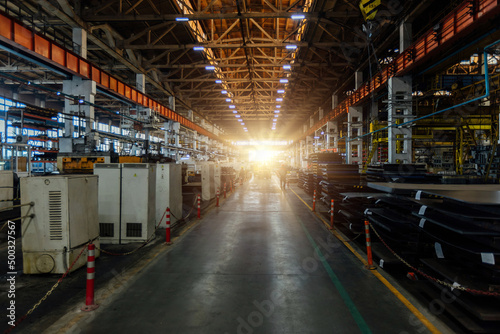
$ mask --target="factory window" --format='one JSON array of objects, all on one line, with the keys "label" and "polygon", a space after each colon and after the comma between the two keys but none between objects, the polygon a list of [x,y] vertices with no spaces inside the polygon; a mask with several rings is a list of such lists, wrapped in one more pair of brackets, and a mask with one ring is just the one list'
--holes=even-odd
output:
[{"label": "factory window", "polygon": [[[1,119],[0,124],[1,142],[14,143],[15,141],[15,135],[17,134],[16,130],[12,128],[12,122],[9,120],[6,128],[5,121]],[[0,97],[0,115],[5,116],[3,113],[7,111],[11,107],[23,108],[27,105],[4,98]]]}]

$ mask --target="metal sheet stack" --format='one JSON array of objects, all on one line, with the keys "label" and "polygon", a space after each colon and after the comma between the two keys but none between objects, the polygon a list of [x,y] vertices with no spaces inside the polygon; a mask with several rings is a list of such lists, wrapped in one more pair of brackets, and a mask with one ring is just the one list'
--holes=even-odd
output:
[{"label": "metal sheet stack", "polygon": [[299,173],[299,177],[298,186],[303,189],[304,189],[305,193],[312,194],[314,189],[314,176],[312,173],[306,172],[301,172]]},{"label": "metal sheet stack", "polygon": [[425,263],[429,270],[442,277],[450,278],[449,275],[456,275],[452,279],[460,284],[470,282],[477,289],[483,289],[487,291],[500,290],[500,228],[500,186],[495,185],[398,184],[384,183],[370,183],[368,186],[390,193],[379,199],[364,212],[366,216],[381,236],[394,250],[416,264]]},{"label": "metal sheet stack", "polygon": [[426,165],[424,164],[385,164],[381,165],[369,165],[366,173],[368,182],[387,182],[410,183],[431,183],[435,181],[439,181],[439,177],[434,176],[427,174]]}]

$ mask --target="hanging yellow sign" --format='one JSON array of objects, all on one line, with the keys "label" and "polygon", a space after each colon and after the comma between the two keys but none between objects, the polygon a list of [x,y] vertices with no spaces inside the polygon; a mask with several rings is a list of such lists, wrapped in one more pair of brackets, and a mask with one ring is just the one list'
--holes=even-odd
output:
[{"label": "hanging yellow sign", "polygon": [[381,4],[381,0],[361,0],[359,6],[363,15],[363,16],[366,21],[374,19],[377,13],[379,5]]}]

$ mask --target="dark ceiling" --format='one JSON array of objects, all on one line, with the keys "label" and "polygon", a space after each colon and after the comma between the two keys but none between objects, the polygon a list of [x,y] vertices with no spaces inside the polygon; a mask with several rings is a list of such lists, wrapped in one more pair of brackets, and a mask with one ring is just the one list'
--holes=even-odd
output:
[{"label": "dark ceiling", "polygon": [[[164,1],[144,0],[113,0],[109,1],[89,0],[20,0],[0,2],[1,9],[70,48],[74,48],[71,37],[73,28],[83,28],[89,32],[88,59],[131,84],[135,84],[135,73],[144,72],[148,78],[147,93],[168,105],[169,95],[176,97],[176,111],[184,114],[193,109],[196,121],[203,119],[218,125],[229,138],[239,139],[254,138],[271,138],[291,139],[302,132],[304,124],[309,124],[311,115],[317,121],[317,112],[321,108],[328,112],[331,108],[331,96],[335,93],[342,97],[345,92],[354,88],[353,73],[357,70],[366,70],[368,57],[366,35],[361,29],[364,21],[357,2],[345,0],[231,0]],[[432,1],[383,1],[374,23],[373,43],[380,60],[398,46],[397,26],[401,20],[438,14],[452,2],[440,2],[432,14],[425,10]],[[32,70],[31,77],[43,78],[48,83],[47,71]],[[414,32],[424,28],[425,23],[416,22]],[[109,105],[113,105],[102,96],[100,102]],[[303,20],[291,17],[300,14],[304,15]],[[214,65],[214,70],[206,69]]]}]

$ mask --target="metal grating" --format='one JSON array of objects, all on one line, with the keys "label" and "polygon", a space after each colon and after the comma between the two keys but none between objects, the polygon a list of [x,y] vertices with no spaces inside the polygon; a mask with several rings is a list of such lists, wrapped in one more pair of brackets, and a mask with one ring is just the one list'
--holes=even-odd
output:
[{"label": "metal grating", "polygon": [[62,215],[62,198],[61,191],[49,191],[49,197],[48,195],[49,205],[49,232],[50,240],[63,240]]},{"label": "metal grating", "polygon": [[142,237],[142,224],[140,223],[127,223],[126,232],[126,236],[129,237]]},{"label": "metal grating", "polygon": [[114,237],[114,224],[112,223],[99,223],[100,233],[100,237]]}]

